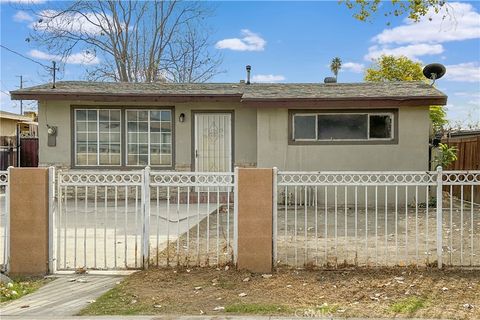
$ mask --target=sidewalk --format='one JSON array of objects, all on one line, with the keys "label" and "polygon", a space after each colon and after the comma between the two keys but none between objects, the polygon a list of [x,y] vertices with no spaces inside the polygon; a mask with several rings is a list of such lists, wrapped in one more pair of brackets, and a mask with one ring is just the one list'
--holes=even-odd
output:
[{"label": "sidewalk", "polygon": [[17,300],[0,304],[0,314],[2,319],[8,316],[19,316],[24,319],[43,319],[51,319],[57,317],[60,319],[77,314],[82,309],[87,305],[89,301],[97,298],[110,289],[114,287],[116,283],[122,280],[123,276],[113,275],[75,275],[61,275],[56,279],[42,287],[34,293],[25,296]]}]

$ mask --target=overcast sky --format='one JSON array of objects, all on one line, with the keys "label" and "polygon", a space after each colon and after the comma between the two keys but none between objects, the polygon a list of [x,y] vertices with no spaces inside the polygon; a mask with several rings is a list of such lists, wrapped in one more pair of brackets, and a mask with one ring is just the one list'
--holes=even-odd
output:
[{"label": "overcast sky", "polygon": [[[251,64],[254,82],[322,82],[324,77],[330,75],[329,63],[333,56],[339,56],[343,61],[343,67],[339,75],[339,82],[362,82],[364,69],[370,65],[372,60],[382,54],[405,55],[424,64],[439,62],[447,66],[447,75],[437,82],[437,87],[448,95],[448,117],[454,121],[480,121],[480,2],[449,2],[452,15],[442,20],[442,14],[429,14],[417,24],[402,17],[385,18],[379,13],[372,22],[360,22],[352,18],[352,12],[336,1],[300,2],[215,2],[216,14],[211,20],[213,41],[211,50],[217,50],[225,56],[222,68],[225,72],[216,76],[212,82],[237,82],[245,77],[245,65]],[[32,13],[19,7],[18,2],[28,2],[27,8],[42,10],[51,8],[54,3],[42,0],[22,0],[10,1],[0,0],[1,20],[1,44],[41,63],[50,64],[56,57],[25,41],[36,18]],[[19,75],[23,75],[26,87],[50,81],[50,76],[40,65],[1,49],[1,92],[0,109],[12,112],[19,112],[19,103],[9,99],[8,91],[18,88]],[[103,62],[98,58],[87,57],[81,50],[68,57],[63,80],[83,80],[85,67]],[[36,102],[25,102],[26,109],[36,109]]]}]

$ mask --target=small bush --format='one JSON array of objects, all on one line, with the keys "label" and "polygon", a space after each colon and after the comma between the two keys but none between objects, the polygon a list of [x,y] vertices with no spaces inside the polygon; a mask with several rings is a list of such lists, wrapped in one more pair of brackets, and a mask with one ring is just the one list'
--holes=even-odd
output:
[{"label": "small bush", "polygon": [[48,280],[42,279],[35,279],[25,280],[21,279],[7,283],[0,283],[0,302],[8,301],[17,299],[27,294],[31,293],[35,291],[44,284]]}]

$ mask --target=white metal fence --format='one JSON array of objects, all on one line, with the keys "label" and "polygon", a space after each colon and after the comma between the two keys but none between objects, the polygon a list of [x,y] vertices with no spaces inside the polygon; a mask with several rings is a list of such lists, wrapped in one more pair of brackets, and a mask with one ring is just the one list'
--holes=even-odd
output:
[{"label": "white metal fence", "polygon": [[[362,265],[368,266],[425,265],[480,266],[480,204],[469,201],[480,188],[480,171],[438,171],[425,172],[274,172],[274,263],[295,266],[325,266]],[[52,167],[50,171],[51,217],[50,256],[53,269],[59,270],[92,269],[124,269],[173,265],[220,265],[234,261],[236,216],[235,211],[235,197],[236,182],[234,173],[205,173],[152,171],[148,168],[136,171],[59,171],[56,176]],[[9,245],[9,171],[0,171],[0,263],[3,271],[8,267]]]},{"label": "white metal fence", "polygon": [[150,212],[150,224],[151,263],[158,266],[174,264],[185,265],[218,265],[231,262],[233,258],[234,212],[233,202],[234,176],[233,172],[223,173],[167,172],[152,172],[150,184],[151,199]]},{"label": "white metal fence", "polygon": [[9,244],[9,179],[9,171],[0,171],[0,271],[8,271]]},{"label": "white metal fence", "polygon": [[[473,198],[474,189],[480,188],[480,171],[462,172],[444,172],[440,170],[436,172],[279,172],[276,177],[277,199],[274,203],[274,263],[296,266],[314,265],[319,266],[363,265],[424,265],[445,263],[458,266],[480,266],[480,205],[465,201],[463,197],[464,192],[470,192]],[[461,198],[453,197],[452,186],[461,188]]]},{"label": "white metal fence", "polygon": [[57,183],[57,207],[55,216],[56,262],[56,270],[89,269],[121,269],[140,268],[149,264],[161,266],[168,265],[198,265],[221,264],[230,262],[232,258],[233,216],[233,173],[152,172],[147,168],[140,171],[67,171],[59,172]]}]

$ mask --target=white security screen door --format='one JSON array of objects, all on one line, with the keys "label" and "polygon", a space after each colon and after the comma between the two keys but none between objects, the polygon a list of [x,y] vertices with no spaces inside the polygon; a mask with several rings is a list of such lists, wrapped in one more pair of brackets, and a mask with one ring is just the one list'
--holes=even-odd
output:
[{"label": "white security screen door", "polygon": [[195,141],[194,146],[195,172],[228,172],[232,171],[232,144],[231,117],[231,113],[195,113],[195,130],[194,137]]}]

